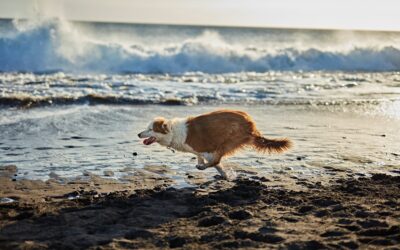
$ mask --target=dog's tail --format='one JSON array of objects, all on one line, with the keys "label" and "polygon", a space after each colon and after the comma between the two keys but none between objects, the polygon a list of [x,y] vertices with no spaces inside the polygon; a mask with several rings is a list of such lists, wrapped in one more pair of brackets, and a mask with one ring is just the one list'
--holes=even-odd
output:
[{"label": "dog's tail", "polygon": [[254,137],[253,135],[252,146],[258,151],[264,153],[281,153],[291,148],[292,147],[292,143],[289,139],[285,138],[281,139],[269,139],[264,137],[260,135],[255,135]]}]

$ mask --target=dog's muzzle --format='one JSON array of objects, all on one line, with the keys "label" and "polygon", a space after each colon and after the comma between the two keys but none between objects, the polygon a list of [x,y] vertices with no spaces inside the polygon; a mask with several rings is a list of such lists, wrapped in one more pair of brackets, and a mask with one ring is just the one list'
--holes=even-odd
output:
[{"label": "dog's muzzle", "polygon": [[140,138],[146,138],[150,136],[148,132],[147,131],[143,131],[139,133],[138,136]]}]

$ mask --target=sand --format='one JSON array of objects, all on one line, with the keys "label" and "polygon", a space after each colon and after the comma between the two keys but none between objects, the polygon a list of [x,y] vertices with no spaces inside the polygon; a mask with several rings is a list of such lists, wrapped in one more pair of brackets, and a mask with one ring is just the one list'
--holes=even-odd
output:
[{"label": "sand", "polygon": [[172,187],[173,181],[160,175],[141,172],[125,182],[108,179],[93,175],[68,181],[52,178],[47,181],[13,180],[14,166],[2,167],[0,195],[3,199],[0,205],[0,249],[130,249],[175,248],[194,249],[253,248],[284,249],[350,249],[359,248],[368,249],[400,247],[400,177],[381,174],[374,174],[370,177],[345,176],[324,182],[291,178],[294,184],[283,185],[286,175],[277,175],[273,178],[250,175],[240,175],[238,179],[231,182],[219,179],[205,180],[201,174],[186,174],[192,186],[177,189]]}]

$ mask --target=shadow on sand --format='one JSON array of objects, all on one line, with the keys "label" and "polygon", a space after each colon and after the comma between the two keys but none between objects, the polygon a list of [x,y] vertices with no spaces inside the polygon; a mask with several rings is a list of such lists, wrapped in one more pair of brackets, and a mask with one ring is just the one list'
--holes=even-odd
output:
[{"label": "shadow on sand", "polygon": [[[323,187],[319,185],[309,186],[307,191],[293,191],[269,187],[260,181],[240,179],[225,189],[202,189],[196,188],[139,190],[132,195],[125,192],[116,192],[105,195],[82,193],[79,198],[72,200],[65,199],[60,201],[26,206],[22,204],[4,204],[0,206],[2,225],[0,232],[0,249],[81,249],[94,248],[99,249],[148,248],[236,248],[240,247],[253,248],[319,249],[334,248],[356,248],[367,245],[380,246],[392,246],[400,244],[399,210],[400,194],[400,178],[380,175],[357,180],[345,180],[328,187]],[[215,181],[206,185],[214,185],[220,181]]]}]

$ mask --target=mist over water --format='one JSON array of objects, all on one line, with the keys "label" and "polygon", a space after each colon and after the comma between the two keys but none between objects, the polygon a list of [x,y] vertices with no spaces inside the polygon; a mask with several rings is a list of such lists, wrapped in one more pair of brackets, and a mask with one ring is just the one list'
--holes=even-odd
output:
[{"label": "mist over water", "polygon": [[382,32],[321,31],[268,29],[223,28],[121,24],[75,23],[59,20],[25,21],[12,21],[2,20],[0,24],[0,71],[11,71],[48,72],[54,71],[73,72],[132,73],[158,73],[181,74],[187,72],[220,73],[245,72],[254,72],[300,70],[311,71],[318,70],[337,71],[391,71],[400,70],[400,33]]}]

